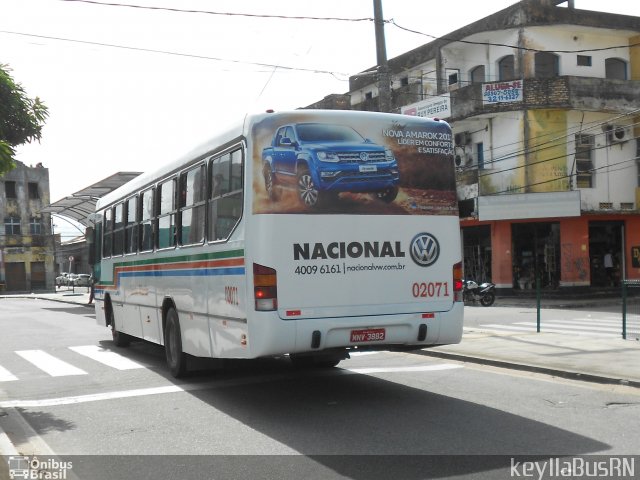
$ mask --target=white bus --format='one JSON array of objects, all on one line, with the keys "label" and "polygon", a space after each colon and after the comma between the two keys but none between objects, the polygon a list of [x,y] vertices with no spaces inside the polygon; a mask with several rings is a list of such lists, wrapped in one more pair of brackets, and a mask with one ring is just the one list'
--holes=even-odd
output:
[{"label": "white bus", "polygon": [[288,355],[295,364],[310,366],[334,366],[355,350],[407,350],[460,342],[463,322],[461,252],[451,129],[447,122],[403,115],[349,111],[303,110],[247,116],[243,123],[154,172],[145,173],[101,199],[97,204],[95,284],[97,323],[111,327],[115,344],[123,347],[135,338],[164,345],[169,368],[174,377],[185,374],[189,357],[252,359]]}]

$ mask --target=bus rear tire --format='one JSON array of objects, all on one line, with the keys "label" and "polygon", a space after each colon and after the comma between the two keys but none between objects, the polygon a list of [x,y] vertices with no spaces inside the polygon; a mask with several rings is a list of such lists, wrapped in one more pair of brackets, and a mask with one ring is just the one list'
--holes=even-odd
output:
[{"label": "bus rear tire", "polygon": [[341,357],[316,356],[312,355],[294,355],[290,355],[290,359],[294,367],[299,369],[318,368],[322,369],[327,368],[332,368],[338,365],[343,358]]},{"label": "bus rear tire", "polygon": [[115,324],[115,320],[114,316],[113,309],[110,304],[107,307],[108,323],[111,327],[112,338],[113,342],[116,347],[125,347],[129,346],[131,340],[130,336],[121,332],[116,329]]},{"label": "bus rear tire", "polygon": [[180,324],[176,310],[172,307],[167,311],[166,318],[166,322],[164,335],[166,360],[171,374],[176,378],[184,376],[187,372],[187,355],[183,352],[182,347]]}]

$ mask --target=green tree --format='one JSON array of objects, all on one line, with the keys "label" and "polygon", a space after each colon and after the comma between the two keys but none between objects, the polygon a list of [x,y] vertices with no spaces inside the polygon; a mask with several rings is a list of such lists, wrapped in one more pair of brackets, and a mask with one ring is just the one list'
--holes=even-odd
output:
[{"label": "green tree", "polygon": [[15,167],[15,147],[22,144],[31,142],[35,140],[40,140],[43,126],[48,114],[48,110],[38,97],[34,99],[29,98],[21,85],[15,82],[9,73],[11,69],[6,65],[0,63],[0,176]]}]

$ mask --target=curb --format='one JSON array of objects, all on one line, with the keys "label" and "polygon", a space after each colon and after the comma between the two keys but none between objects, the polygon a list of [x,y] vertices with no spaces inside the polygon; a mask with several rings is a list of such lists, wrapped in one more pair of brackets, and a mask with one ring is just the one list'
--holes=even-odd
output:
[{"label": "curb", "polygon": [[640,381],[609,377],[593,374],[568,370],[564,370],[548,367],[513,362],[469,355],[452,353],[422,350],[415,352],[424,355],[445,359],[491,366],[509,369],[549,375],[567,379],[603,384],[629,386],[635,388],[640,388]]}]

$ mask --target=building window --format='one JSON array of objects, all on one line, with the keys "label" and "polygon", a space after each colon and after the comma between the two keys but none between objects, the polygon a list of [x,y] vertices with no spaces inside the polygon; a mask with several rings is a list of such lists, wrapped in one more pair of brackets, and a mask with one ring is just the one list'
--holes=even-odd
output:
[{"label": "building window", "polygon": [[402,77],[400,80],[400,85],[401,87],[405,87],[409,85],[409,78],[407,77]]},{"label": "building window", "polygon": [[457,70],[448,70],[448,83],[449,87],[457,85],[459,82],[459,71]]},{"label": "building window", "polygon": [[481,170],[485,168],[484,157],[484,151],[483,142],[479,142],[477,143],[476,144],[476,152],[478,170],[479,169]]},{"label": "building window", "polygon": [[373,97],[373,93],[371,92],[366,92],[365,95],[365,100],[371,100]]},{"label": "building window", "polygon": [[35,200],[40,198],[38,185],[37,183],[29,182],[28,185],[28,193],[29,199]]},{"label": "building window", "polygon": [[592,65],[592,58],[591,56],[583,55],[577,55],[577,66],[586,66],[591,67]]},{"label": "building window", "polygon": [[607,79],[627,80],[627,66],[626,62],[620,59],[614,58],[607,58],[605,61],[605,75]]},{"label": "building window", "polygon": [[509,55],[504,57],[498,62],[499,78],[500,82],[501,81],[515,80],[515,61],[513,55]]},{"label": "building window", "polygon": [[595,143],[594,136],[592,135],[580,135],[576,135],[576,151],[575,155],[576,171],[576,184],[577,188],[594,188],[593,161],[593,151]]},{"label": "building window", "polygon": [[5,195],[7,199],[15,199],[17,198],[16,189],[16,185],[15,181],[6,181],[5,184]]},{"label": "building window", "polygon": [[20,220],[18,217],[5,217],[5,235],[21,235],[21,231]]},{"label": "building window", "polygon": [[485,66],[483,65],[479,65],[472,69],[470,73],[470,77],[471,81],[472,84],[483,83],[485,82]]},{"label": "building window", "polygon": [[30,230],[30,234],[35,235],[41,235],[43,232],[42,224],[39,218],[33,217],[30,220],[29,226]]},{"label": "building window", "polygon": [[537,52],[535,55],[535,78],[551,78],[559,76],[559,57],[553,53],[547,52]]}]

